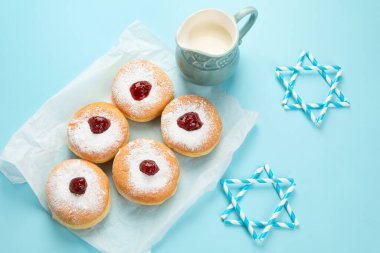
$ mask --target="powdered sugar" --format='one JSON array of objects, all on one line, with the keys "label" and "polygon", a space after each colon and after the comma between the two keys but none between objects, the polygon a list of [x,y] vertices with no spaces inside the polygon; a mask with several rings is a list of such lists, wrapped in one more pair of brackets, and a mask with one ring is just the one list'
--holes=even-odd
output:
[{"label": "powdered sugar", "polygon": [[[105,207],[107,198],[104,195],[109,194],[101,188],[98,176],[85,162],[78,159],[74,160],[66,161],[61,168],[53,172],[50,176],[47,183],[47,189],[49,193],[49,197],[50,205],[54,211],[58,212],[64,210],[69,210],[73,213],[102,211]],[[76,195],[70,192],[69,187],[70,181],[77,177],[84,177],[87,183],[87,187],[85,193],[81,195]]]},{"label": "powdered sugar", "polygon": [[[94,110],[88,111],[81,116],[80,118],[74,119],[70,122],[68,132],[68,136],[72,144],[76,146],[80,151],[90,154],[102,154],[107,150],[115,148],[120,146],[124,142],[124,138],[121,125],[115,118],[114,116],[101,109],[100,107],[95,107]],[[111,123],[110,127],[104,132],[100,134],[94,134],[91,130],[88,119],[95,116],[99,116],[107,118]]]},{"label": "powdered sugar", "polygon": [[[161,119],[162,129],[163,133],[168,139],[171,143],[175,143],[179,145],[185,146],[188,150],[195,150],[201,146],[207,141],[211,131],[213,127],[213,122],[209,120],[211,118],[205,108],[205,104],[201,102],[190,104],[189,103],[183,104],[178,103],[178,100],[174,100],[172,105],[176,108],[173,111],[163,114]],[[189,112],[196,112],[203,123],[202,128],[192,131],[188,131],[184,129],[179,127],[177,123],[177,119],[183,115]]]},{"label": "powdered sugar", "polygon": [[[167,186],[172,178],[172,170],[169,163],[160,152],[162,152],[153,146],[154,141],[146,139],[141,139],[137,142],[128,144],[133,146],[129,155],[125,157],[125,161],[129,166],[128,183],[133,186],[134,190],[145,193],[154,193]],[[151,176],[147,175],[140,171],[139,167],[141,162],[145,160],[152,160],[156,163],[160,170],[155,174]]]},{"label": "powdered sugar", "polygon": [[[114,98],[118,104],[126,104],[130,106],[130,111],[134,114],[138,115],[142,115],[146,110],[155,107],[159,103],[163,93],[164,88],[158,85],[154,75],[153,70],[151,66],[142,62],[134,62],[126,65],[124,68],[125,71],[119,76],[115,79],[113,86],[113,92]],[[132,94],[131,96],[130,88],[134,83],[139,81],[146,81],[150,83],[152,87],[148,96],[142,100],[138,101],[133,99]]]}]

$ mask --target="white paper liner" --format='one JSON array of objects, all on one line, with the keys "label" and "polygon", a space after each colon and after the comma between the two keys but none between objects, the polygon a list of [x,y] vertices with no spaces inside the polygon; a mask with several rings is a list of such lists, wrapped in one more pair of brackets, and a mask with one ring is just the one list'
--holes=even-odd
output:
[{"label": "white paper liner", "polygon": [[[55,165],[64,160],[76,157],[68,150],[66,137],[67,123],[75,111],[87,104],[97,101],[110,101],[112,79],[122,65],[133,59],[146,59],[156,64],[169,74],[175,85],[175,97],[186,94],[197,94],[209,98],[220,113],[223,123],[223,133],[219,144],[211,154],[200,158],[190,158],[176,154],[181,168],[181,176],[176,195],[160,206],[143,206],[135,204],[122,198],[116,191],[113,184],[111,174],[111,163],[100,166],[107,172],[111,183],[112,201],[111,210],[107,218],[92,229],[73,232],[98,249],[107,252],[143,252],[148,250],[163,237],[168,230],[183,213],[205,192],[214,188],[230,163],[233,153],[241,144],[256,121],[257,113],[242,109],[234,98],[225,94],[223,90],[213,87],[202,87],[187,83],[183,80],[176,65],[173,53],[156,38],[138,21],[134,21],[122,34],[115,46],[111,49],[59,92],[48,100],[10,139],[0,156],[0,171],[14,183],[22,183],[26,181],[35,193],[43,207],[47,209],[45,194],[45,184],[48,173]],[[162,141],[160,130],[160,119],[147,123],[137,123],[130,121],[131,140],[141,137],[151,138]]]}]

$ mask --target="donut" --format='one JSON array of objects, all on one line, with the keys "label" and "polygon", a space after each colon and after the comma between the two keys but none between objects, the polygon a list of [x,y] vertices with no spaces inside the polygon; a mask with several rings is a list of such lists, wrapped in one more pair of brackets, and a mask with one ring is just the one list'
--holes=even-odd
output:
[{"label": "donut", "polygon": [[94,226],[103,220],[109,212],[111,200],[110,189],[107,176],[99,167],[94,164],[84,160],[78,159],[70,159],[62,162],[52,169],[48,176],[46,186],[46,195],[48,206],[52,213],[53,218],[65,226],[72,229],[86,229]]},{"label": "donut", "polygon": [[205,155],[211,152],[218,143],[222,132],[222,123],[217,111],[210,101],[203,97],[192,95],[187,95],[176,98],[165,107],[161,117],[161,131],[163,139],[167,146],[179,153],[191,157],[197,157]]},{"label": "donut", "polygon": [[96,102],[88,105],[76,112],[69,122],[68,127],[68,145],[71,151],[81,158],[96,163],[103,163],[109,161],[114,157],[121,146],[128,142],[129,134],[128,122],[122,113],[113,104],[102,102]]},{"label": "donut", "polygon": [[173,152],[167,147],[159,141],[144,138],[132,141],[119,150],[114,160],[112,169],[113,179],[117,190],[123,197],[138,204],[147,205],[159,205],[175,194],[177,185],[179,179],[180,173],[178,162]]},{"label": "donut", "polygon": [[124,114],[129,119],[139,122],[146,122],[152,120],[160,115],[165,106],[172,100],[174,95],[173,84],[168,75],[157,66],[145,60],[137,60],[128,63],[121,68],[116,75],[113,81],[112,92],[112,98],[113,102]]}]

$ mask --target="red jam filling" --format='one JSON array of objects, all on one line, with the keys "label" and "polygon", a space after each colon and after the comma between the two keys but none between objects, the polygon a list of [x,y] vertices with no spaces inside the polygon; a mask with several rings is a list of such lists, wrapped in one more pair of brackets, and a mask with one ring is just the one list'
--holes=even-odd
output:
[{"label": "red jam filling", "polygon": [[89,119],[88,122],[90,126],[92,133],[96,134],[100,134],[104,132],[110,127],[111,123],[109,119],[99,116],[94,116]]},{"label": "red jam filling", "polygon": [[159,168],[155,162],[156,161],[150,160],[145,160],[141,162],[139,167],[141,172],[142,172],[147,175],[151,176],[155,174],[159,171]]},{"label": "red jam filling", "polygon": [[81,195],[85,193],[87,187],[87,183],[85,178],[83,177],[76,177],[78,178],[73,178],[70,182],[69,188],[70,192],[74,193],[76,195]]},{"label": "red jam filling", "polygon": [[130,89],[131,94],[134,100],[140,101],[149,96],[152,86],[148,81],[139,81],[134,83],[133,83]]},{"label": "red jam filling", "polygon": [[186,113],[177,119],[177,125],[182,128],[188,131],[192,131],[200,129],[202,127],[203,123],[200,119],[198,114],[195,112],[189,112],[187,113]]}]

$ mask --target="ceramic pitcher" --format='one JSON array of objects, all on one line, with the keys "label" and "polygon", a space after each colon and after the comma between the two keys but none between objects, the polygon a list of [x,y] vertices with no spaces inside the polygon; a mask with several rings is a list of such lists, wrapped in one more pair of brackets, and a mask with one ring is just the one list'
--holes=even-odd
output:
[{"label": "ceramic pitcher", "polygon": [[[233,17],[220,10],[214,9],[206,9],[198,11],[186,19],[179,28],[176,35],[176,41],[177,45],[176,52],[176,60],[179,67],[185,77],[194,83],[201,85],[216,85],[228,79],[234,72],[237,66],[239,59],[239,46],[243,38],[256,21],[258,14],[257,10],[253,7],[246,7],[234,15]],[[239,31],[237,23],[247,15],[250,15],[248,20]]]}]

